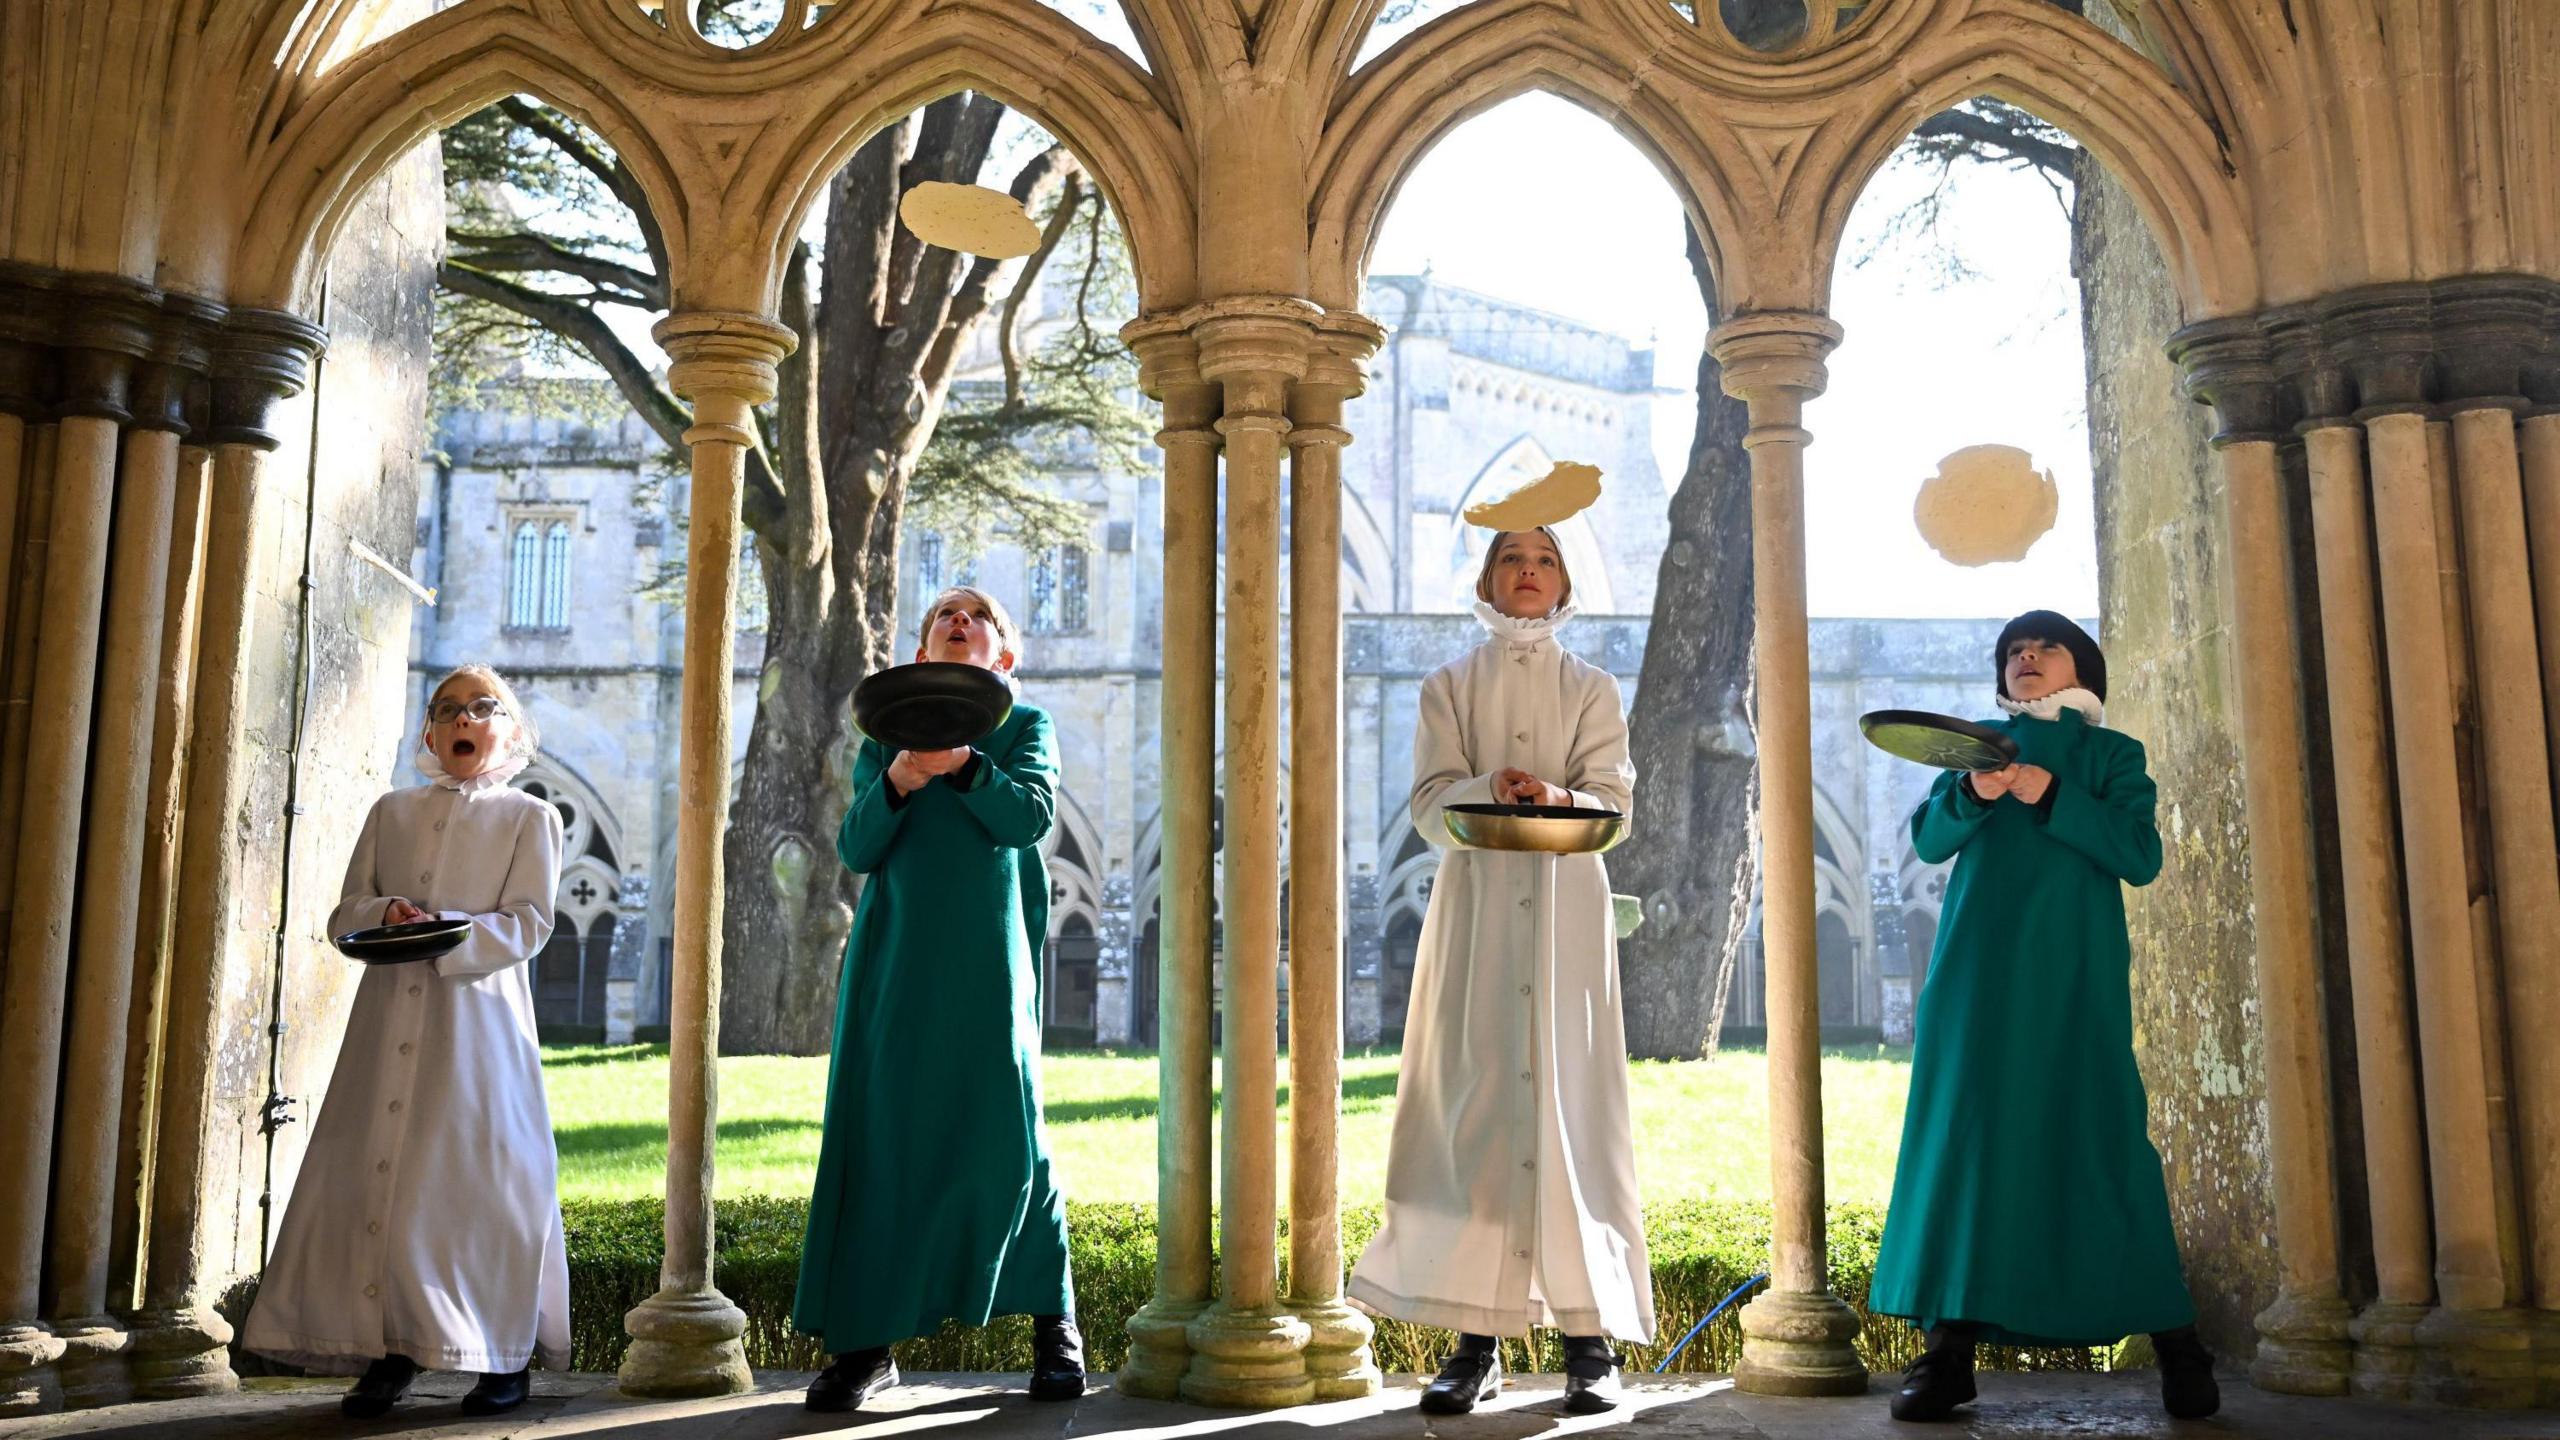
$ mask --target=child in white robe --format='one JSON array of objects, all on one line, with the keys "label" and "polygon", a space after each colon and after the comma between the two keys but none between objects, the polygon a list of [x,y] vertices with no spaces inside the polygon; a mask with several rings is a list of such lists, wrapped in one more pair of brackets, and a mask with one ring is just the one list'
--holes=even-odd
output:
[{"label": "child in white robe", "polygon": [[1566,1331],[1566,1406],[1577,1414],[1607,1411],[1619,1401],[1621,1361],[1610,1341],[1649,1341],[1656,1323],[1632,1153],[1625,1041],[1608,876],[1598,854],[1550,855],[1463,848],[1445,828],[1448,805],[1487,802],[1630,811],[1634,776],[1618,687],[1612,675],[1564,651],[1554,633],[1573,612],[1570,578],[1552,532],[1543,529],[1496,534],[1478,581],[1476,614],[1489,634],[1475,649],[1425,678],[1415,750],[1412,823],[1442,854],[1420,939],[1387,1173],[1384,1224],[1351,1275],[1349,1298],[1374,1313],[1460,1331],[1457,1348],[1421,1400],[1429,1413],[1464,1413],[1501,1390],[1496,1337],[1547,1324]]},{"label": "child in white robe", "polygon": [[367,967],[307,1153],[241,1339],[246,1349],[323,1373],[364,1373],[341,1406],[354,1419],[386,1413],[421,1369],[481,1372],[464,1413],[502,1414],[525,1400],[532,1354],[554,1370],[568,1367],[567,1279],[553,1137],[544,1092],[527,964],[553,933],[563,828],[555,808],[507,783],[532,760],[538,732],[508,684],[488,667],[455,669],[432,692],[416,764],[432,783],[387,793],[372,806],[358,839],[328,934],[436,918],[472,921],[465,943],[431,960]]}]

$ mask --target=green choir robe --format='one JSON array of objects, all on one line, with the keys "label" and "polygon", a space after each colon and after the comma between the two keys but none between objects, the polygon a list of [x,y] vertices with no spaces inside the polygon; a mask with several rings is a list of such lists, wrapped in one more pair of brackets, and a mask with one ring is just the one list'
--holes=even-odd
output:
[{"label": "green choir robe", "polygon": [[2146,1133],[2146,1098],[2134,1056],[2123,885],[2147,885],[2162,867],[2153,788],[2140,742],[2065,710],[2053,721],[2020,716],[1994,723],[2019,741],[2021,762],[2047,768],[2056,779],[2045,804],[2032,807],[2009,795],[1985,806],[1950,772],[1911,819],[1915,852],[1926,863],[1957,859],[1918,1007],[1912,1076],[1893,1192],[1868,1308],[1927,1326],[1950,1320],[1982,1324],[1991,1343],[2095,1345],[2192,1324],[2159,1158]]},{"label": "green choir robe", "polygon": [[968,767],[899,799],[885,772],[895,753],[866,738],[856,761],[853,802],[837,837],[842,862],[866,877],[845,957],[821,1149],[792,1320],[833,1354],[931,1334],[947,1319],[976,1327],[1001,1314],[1062,1314],[1072,1309],[1065,1207],[1047,1156],[1039,1088],[1039,958],[1047,927],[1048,879],[1038,845],[1052,824],[1058,764],[1049,716],[1019,703]]}]

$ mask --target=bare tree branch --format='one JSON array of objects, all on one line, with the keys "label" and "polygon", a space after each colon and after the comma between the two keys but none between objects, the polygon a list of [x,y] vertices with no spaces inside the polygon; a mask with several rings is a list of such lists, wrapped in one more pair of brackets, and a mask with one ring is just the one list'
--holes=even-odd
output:
[{"label": "bare tree branch", "polygon": [[1019,323],[1025,300],[1035,291],[1042,272],[1072,224],[1085,196],[1081,178],[1071,175],[1065,180],[1063,195],[1001,309],[997,334],[999,353],[1003,369],[1006,406],[1018,407],[1023,401]]},{"label": "bare tree branch", "polygon": [[2006,124],[1971,109],[1959,108],[1941,112],[1913,130],[1914,137],[1955,140],[1989,153],[1987,158],[1994,160],[2008,159],[2035,167],[2052,180],[2068,185],[2074,177],[2079,148],[2032,132],[2022,125]]},{"label": "bare tree branch", "polygon": [[598,178],[631,215],[640,231],[654,270],[665,275],[669,259],[661,229],[636,175],[618,156],[609,158],[595,150],[546,111],[514,95],[499,101],[499,108],[513,120],[528,129]]},{"label": "bare tree branch", "polygon": [[670,305],[662,275],[569,248],[548,237],[527,230],[491,235],[449,229],[448,238],[455,259],[474,268],[492,272],[554,272],[569,275],[621,294],[616,301],[662,311]]}]

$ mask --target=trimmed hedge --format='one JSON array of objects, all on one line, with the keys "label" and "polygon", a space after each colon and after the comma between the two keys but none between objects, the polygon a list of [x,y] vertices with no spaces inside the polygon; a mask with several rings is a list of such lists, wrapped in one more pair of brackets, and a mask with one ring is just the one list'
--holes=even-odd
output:
[{"label": "trimmed hedge", "polygon": [[[1658,1316],[1658,1344],[1627,1347],[1631,1366],[1649,1371],[1702,1315],[1766,1267],[1770,1225],[1765,1203],[1687,1202],[1647,1211],[1646,1234]],[[600,1373],[617,1369],[626,1345],[624,1314],[656,1292],[663,1246],[661,1201],[575,1201],[563,1206],[570,1273],[573,1369]],[[720,1202],[715,1211],[715,1279],[720,1290],[749,1317],[744,1340],[748,1361],[759,1369],[809,1371],[826,1363],[816,1341],[790,1328],[807,1204],[802,1198],[757,1197]],[[1155,1260],[1154,1209],[1144,1205],[1070,1204],[1069,1226],[1077,1303],[1092,1369],[1116,1370],[1127,1354],[1125,1322],[1152,1294]],[[1872,1371],[1899,1371],[1918,1353],[1919,1336],[1905,1321],[1866,1315],[1864,1303],[1882,1230],[1883,1212],[1871,1206],[1834,1207],[1827,1248],[1832,1286],[1862,1317],[1857,1349]],[[981,1329],[953,1326],[896,1347],[899,1364],[910,1371],[1007,1372],[1029,1368],[1028,1319],[1009,1316]],[[1375,1344],[1377,1363],[1389,1374],[1435,1370],[1449,1343],[1444,1331],[1381,1319]],[[1987,1369],[2098,1370],[2113,1368],[2125,1357],[2109,1350],[1983,1348],[1980,1364]],[[1738,1303],[1682,1350],[1673,1368],[1682,1373],[1730,1373],[1741,1353]],[[1560,1336],[1541,1331],[1528,1343],[1505,1341],[1506,1363],[1518,1370],[1559,1370],[1562,1362]],[[1357,1257],[1380,1223],[1376,1210],[1357,1207],[1341,1216],[1346,1260]],[[235,1285],[219,1307],[237,1328],[255,1294],[254,1278]],[[236,1353],[241,1373],[275,1373],[278,1367]]]}]

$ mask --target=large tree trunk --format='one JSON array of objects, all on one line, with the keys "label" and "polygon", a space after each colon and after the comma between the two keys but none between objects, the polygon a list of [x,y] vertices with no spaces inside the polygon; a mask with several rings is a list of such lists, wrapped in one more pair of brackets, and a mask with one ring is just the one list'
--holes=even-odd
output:
[{"label": "large tree trunk", "polygon": [[783,501],[751,522],[767,595],[765,650],[744,764],[727,834],[721,1046],[724,1053],[826,1054],[831,1041],[841,963],[858,885],[836,858],[833,839],[850,799],[852,762],[860,738],[851,725],[850,693],[870,671],[895,661],[897,523],[910,477],[942,409],[958,344],[985,311],[990,265],[959,278],[966,257],[921,246],[895,223],[896,202],[921,180],[973,181],[988,154],[1003,107],[984,97],[952,96],[872,138],[831,184],[820,293],[812,306],[802,264],[785,302],[805,344],[786,364],[773,444]]},{"label": "large tree trunk", "polygon": [[[1629,728],[1640,803],[1630,840],[1610,861],[1615,887],[1643,901],[1645,923],[1621,948],[1624,1007],[1630,1053],[1643,1058],[1691,1058],[1711,1052],[1756,883],[1755,756],[1751,735],[1752,539],[1746,407],[1722,392],[1719,365],[1702,353],[1697,378],[1699,419],[1684,480],[1673,498],[1645,658]],[[1712,308],[1703,253],[1692,234],[1690,260]]]}]

